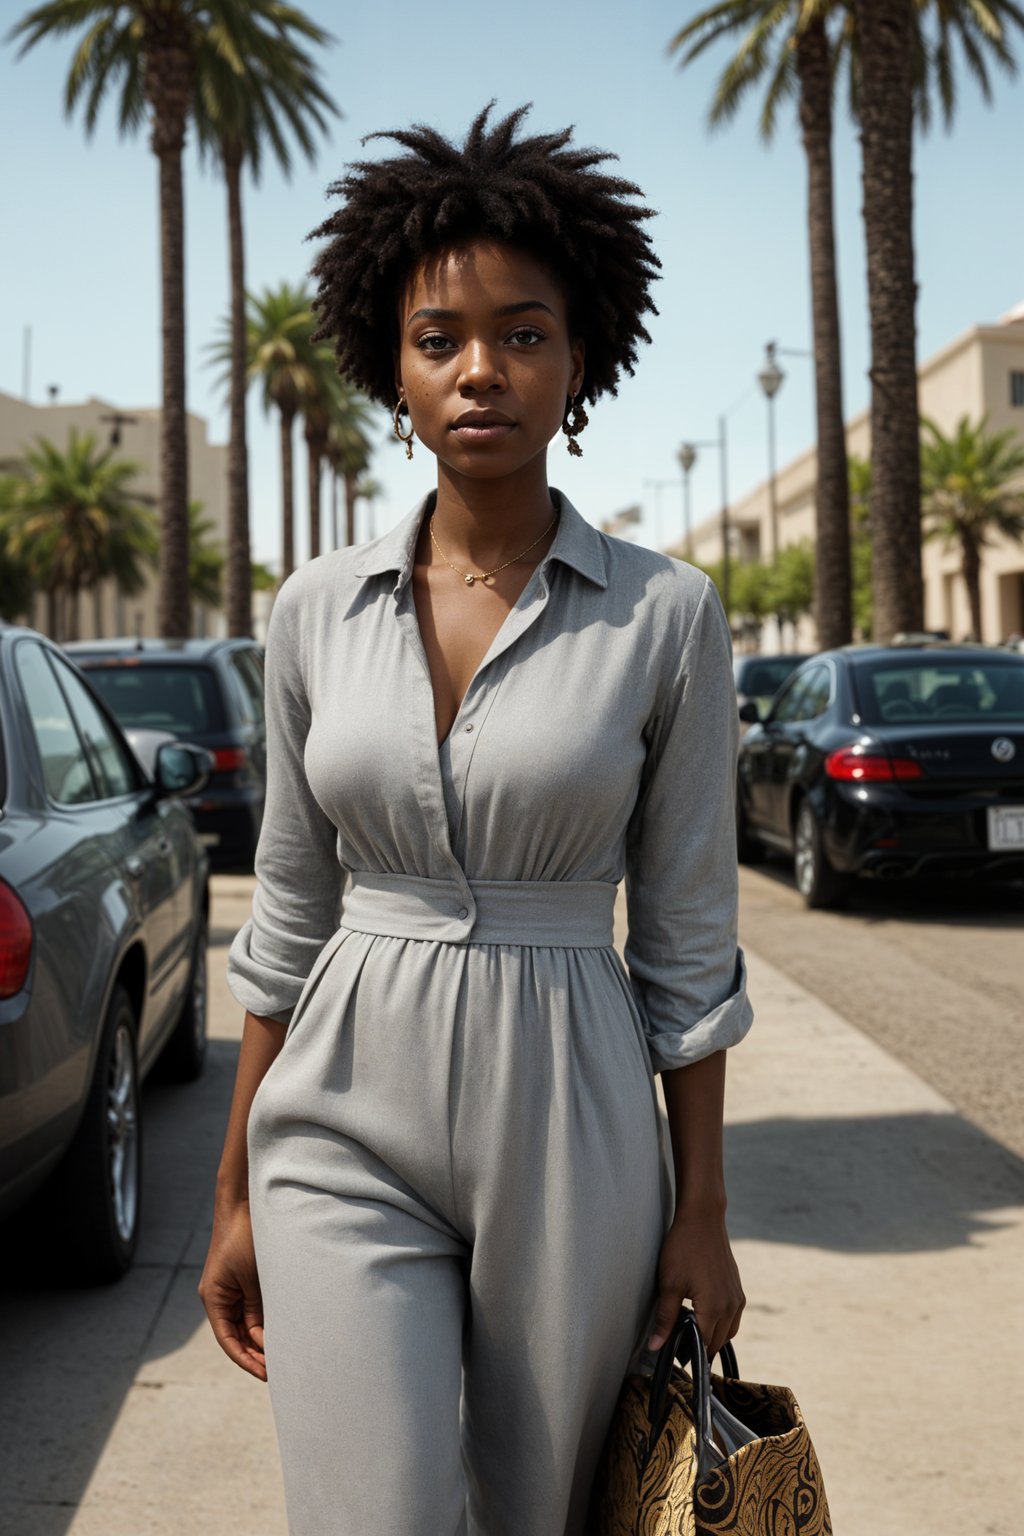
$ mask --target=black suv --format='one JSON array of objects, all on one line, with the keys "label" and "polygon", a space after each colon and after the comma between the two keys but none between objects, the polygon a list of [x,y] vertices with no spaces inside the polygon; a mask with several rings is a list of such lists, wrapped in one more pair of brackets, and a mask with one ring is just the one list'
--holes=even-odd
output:
[{"label": "black suv", "polygon": [[180,642],[121,639],[70,643],[65,647],[125,730],[165,732],[210,750],[215,766],[203,793],[185,799],[193,814],[199,839],[206,846],[213,871],[250,873],[263,815],[266,767],[262,648],[251,639],[192,639]]}]

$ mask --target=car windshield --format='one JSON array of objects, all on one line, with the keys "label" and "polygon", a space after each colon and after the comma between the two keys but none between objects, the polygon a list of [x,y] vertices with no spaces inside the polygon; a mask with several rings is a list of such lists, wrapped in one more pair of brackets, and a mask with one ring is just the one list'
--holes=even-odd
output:
[{"label": "car windshield", "polygon": [[223,716],[213,678],[206,666],[101,664],[87,667],[90,681],[123,727],[162,730],[184,737],[223,729]]},{"label": "car windshield", "polygon": [[895,658],[859,665],[856,672],[861,717],[867,725],[902,722],[933,723],[1024,723],[1024,663],[1009,657],[985,659],[927,656],[916,658]]},{"label": "car windshield", "polygon": [[754,697],[765,698],[773,696],[791,674],[805,658],[800,655],[773,657],[751,657],[738,660],[736,664],[736,686],[738,692]]}]

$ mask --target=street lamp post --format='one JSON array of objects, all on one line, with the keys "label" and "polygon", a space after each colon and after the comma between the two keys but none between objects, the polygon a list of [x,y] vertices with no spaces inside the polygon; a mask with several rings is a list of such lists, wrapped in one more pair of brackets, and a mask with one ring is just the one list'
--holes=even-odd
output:
[{"label": "street lamp post", "polygon": [[689,443],[685,443],[680,446],[677,456],[682,470],[683,482],[684,553],[687,560],[692,562],[692,530],[691,521],[690,474],[697,457],[695,445]]},{"label": "street lamp post", "polygon": [[716,439],[684,442],[681,446],[678,455],[680,463],[684,468],[684,482],[688,482],[688,475],[697,459],[697,450],[704,448],[717,448],[720,456],[722,566],[722,601],[727,614],[729,609],[731,581],[730,530],[728,499],[726,414],[719,417],[719,434]]},{"label": "street lamp post", "polygon": [[765,365],[758,375],[758,381],[766,398],[768,413],[769,496],[771,535],[771,555],[774,560],[779,552],[775,433],[774,399],[786,377],[776,361],[777,343],[769,342],[766,346]]}]

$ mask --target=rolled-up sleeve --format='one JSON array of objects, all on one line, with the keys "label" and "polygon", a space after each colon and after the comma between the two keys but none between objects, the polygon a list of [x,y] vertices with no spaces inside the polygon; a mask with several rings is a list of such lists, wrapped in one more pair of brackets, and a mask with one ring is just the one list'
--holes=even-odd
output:
[{"label": "rolled-up sleeve", "polygon": [[648,731],[645,772],[627,836],[626,877],[628,928],[625,957],[656,1073],[683,1067],[740,1041],[752,1023],[742,951],[737,946],[738,879],[734,817],[738,718],[731,662],[731,637],[714,584],[708,579]]},{"label": "rolled-up sleeve", "polygon": [[297,594],[292,581],[280,590],[267,629],[265,671],[266,752],[267,756],[265,809],[255,859],[256,886],[251,917],[232,942],[228,962],[228,985],[235,999],[251,1013],[287,1023],[320,950],[337,929],[343,876],[337,853],[337,830],[312,793],[305,770],[304,754],[311,716],[298,639],[293,630],[292,612]]}]

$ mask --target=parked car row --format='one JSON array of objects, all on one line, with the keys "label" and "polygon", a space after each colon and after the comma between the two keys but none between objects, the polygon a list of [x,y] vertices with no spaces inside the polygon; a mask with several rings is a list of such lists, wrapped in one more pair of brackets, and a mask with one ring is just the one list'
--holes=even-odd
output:
[{"label": "parked car row", "polygon": [[210,750],[213,768],[201,792],[186,797],[200,839],[208,851],[212,871],[251,872],[262,819],[265,794],[266,762],[262,648],[250,639],[192,639],[175,643],[156,640],[86,641],[65,647],[124,729],[162,731]]},{"label": "parked car row", "polygon": [[793,855],[797,886],[809,907],[840,905],[855,876],[885,878],[930,875],[1024,879],[1024,657],[1003,648],[928,642],[887,646],[849,646],[803,659],[766,706],[749,697],[739,704],[740,719],[748,728],[740,744],[737,791],[737,843],[740,862],[757,863],[771,847]]},{"label": "parked car row", "polygon": [[201,794],[214,766],[205,747],[178,741],[166,732],[150,743],[151,772],[142,765],[117,722],[80,672],[57,646],[31,630],[0,624],[0,1216],[9,1217],[31,1199],[39,1239],[57,1244],[61,1276],[96,1281],[117,1278],[132,1262],[139,1230],[142,1150],[139,1085],[160,1058],[169,1075],[188,1081],[202,1072],[206,1047],[206,965],[209,861],[183,802]]}]

